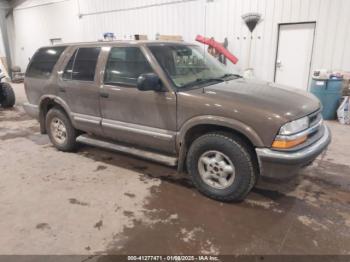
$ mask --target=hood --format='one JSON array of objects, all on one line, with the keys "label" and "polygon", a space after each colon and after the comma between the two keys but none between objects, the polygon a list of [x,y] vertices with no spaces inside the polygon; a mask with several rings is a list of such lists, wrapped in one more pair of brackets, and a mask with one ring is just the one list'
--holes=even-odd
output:
[{"label": "hood", "polygon": [[204,93],[214,95],[219,100],[224,99],[225,101],[229,100],[231,104],[237,103],[242,106],[254,108],[258,111],[264,111],[287,121],[291,121],[302,117],[316,111],[320,108],[320,101],[313,95],[304,91],[271,83],[259,81],[242,79],[238,79],[204,87]]}]

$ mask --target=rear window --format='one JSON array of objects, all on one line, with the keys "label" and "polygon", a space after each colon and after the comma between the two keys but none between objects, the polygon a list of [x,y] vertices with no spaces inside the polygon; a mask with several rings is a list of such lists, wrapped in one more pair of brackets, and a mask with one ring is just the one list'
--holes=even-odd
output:
[{"label": "rear window", "polygon": [[41,78],[45,79],[49,78],[51,74],[54,67],[63,51],[65,50],[66,46],[62,46],[58,47],[55,47],[41,48],[36,52],[31,61],[28,67],[26,74],[27,77]]}]

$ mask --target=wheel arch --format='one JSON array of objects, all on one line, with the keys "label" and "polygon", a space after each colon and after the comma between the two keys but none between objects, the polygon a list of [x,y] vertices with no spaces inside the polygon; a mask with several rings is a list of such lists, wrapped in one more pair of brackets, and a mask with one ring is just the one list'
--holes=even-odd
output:
[{"label": "wheel arch", "polygon": [[[177,149],[179,153],[178,168],[179,172],[183,171],[185,167],[185,161],[187,154],[188,149],[193,141],[200,136],[210,132],[223,132],[235,135],[240,137],[249,146],[253,149],[256,147],[263,147],[263,142],[253,128],[237,120],[220,117],[210,116],[201,116],[194,119],[187,121],[182,127],[179,132],[177,136]],[[255,154],[255,150],[252,150],[252,153]]]},{"label": "wheel arch", "polygon": [[72,116],[68,106],[65,101],[61,98],[56,96],[50,95],[46,95],[48,96],[44,96],[40,99],[39,106],[39,115],[40,131],[42,134],[46,134],[47,132],[45,124],[46,115],[51,108],[56,107],[60,108],[68,117],[74,126],[74,120]]}]

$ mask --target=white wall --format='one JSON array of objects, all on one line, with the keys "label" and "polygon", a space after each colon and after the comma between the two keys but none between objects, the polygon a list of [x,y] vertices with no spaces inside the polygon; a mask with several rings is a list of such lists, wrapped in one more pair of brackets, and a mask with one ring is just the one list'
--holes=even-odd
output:
[{"label": "white wall", "polygon": [[[71,0],[59,1],[43,0],[45,1],[40,1],[41,5],[37,7],[37,1],[30,1],[25,3],[14,10],[13,15],[8,17],[8,31],[12,30],[12,48],[11,52],[13,55],[12,59],[14,65],[20,65],[23,71],[28,63],[30,58],[39,47],[50,45],[50,39],[55,38],[61,38],[66,42],[72,42],[79,41],[80,39],[78,28],[78,21],[79,23],[76,1]],[[32,2],[33,5],[28,5]]]},{"label": "white wall", "polygon": [[262,14],[263,20],[257,27],[254,33],[252,55],[250,65],[255,68],[256,77],[267,80],[273,80],[274,72],[274,64],[276,52],[278,23],[317,21],[316,34],[312,65],[312,69],[323,68],[350,71],[350,0],[216,0],[209,3],[205,0],[63,0],[45,0],[45,5],[37,6],[39,0],[32,0],[14,11],[14,33],[15,37],[14,54],[14,61],[23,68],[27,65],[28,59],[38,47],[49,44],[49,38],[60,37],[64,42],[85,41],[94,41],[102,37],[103,32],[113,32],[119,37],[140,33],[148,35],[150,39],[154,39],[156,33],[165,34],[178,34],[183,36],[186,41],[193,42],[196,35],[201,34],[208,36],[214,36],[216,40],[222,41],[227,35],[229,42],[229,50],[240,59],[235,69],[241,70],[246,67],[249,42],[249,31],[241,19],[241,15],[248,12],[258,12]]}]

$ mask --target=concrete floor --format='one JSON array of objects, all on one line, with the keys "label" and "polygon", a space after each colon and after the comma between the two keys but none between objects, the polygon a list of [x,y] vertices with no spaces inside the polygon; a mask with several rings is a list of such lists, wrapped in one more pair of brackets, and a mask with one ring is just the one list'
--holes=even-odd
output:
[{"label": "concrete floor", "polygon": [[261,181],[244,202],[237,204],[226,204],[214,201],[199,194],[185,175],[176,173],[174,169],[128,156],[86,146],[82,146],[77,153],[62,153],[53,148],[46,135],[39,135],[38,122],[26,116],[20,105],[26,100],[22,85],[15,85],[18,102],[14,110],[0,110],[0,254],[171,254],[350,254],[350,126],[343,126],[335,122],[328,123],[333,133],[333,142],[326,153],[317,159],[313,165],[303,170],[298,178],[283,184],[269,184]]}]

